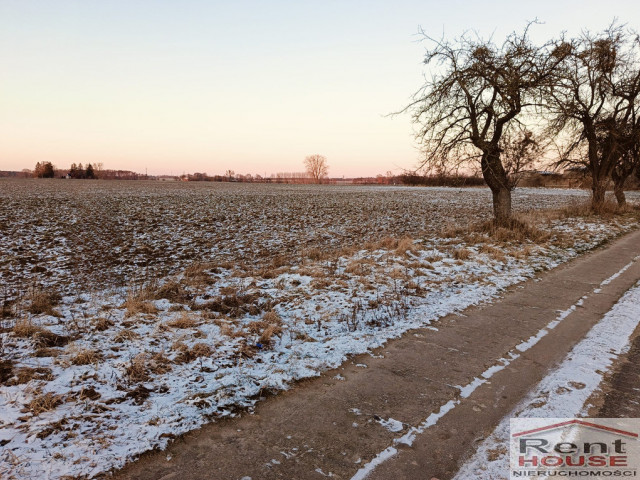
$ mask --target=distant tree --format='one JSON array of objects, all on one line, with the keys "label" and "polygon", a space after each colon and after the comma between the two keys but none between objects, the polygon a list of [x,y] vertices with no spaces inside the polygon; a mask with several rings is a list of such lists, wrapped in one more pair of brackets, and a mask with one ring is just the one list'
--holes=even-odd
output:
[{"label": "distant tree", "polygon": [[91,163],[89,163],[86,168],[84,176],[88,179],[95,179],[96,177],[94,170],[94,169]]},{"label": "distant tree", "polygon": [[304,163],[306,171],[311,178],[317,183],[321,183],[323,178],[327,177],[328,173],[328,166],[326,157],[318,154],[306,156]]},{"label": "distant tree", "polygon": [[50,162],[37,162],[35,168],[34,172],[34,176],[38,178],[54,178],[55,174],[53,164]]},{"label": "distant tree", "polygon": [[493,210],[496,223],[505,224],[511,223],[511,192],[515,185],[513,176],[508,167],[520,166],[522,162],[504,163],[503,153],[511,140],[517,140],[524,130],[523,122],[535,115],[539,102],[540,90],[551,83],[554,69],[562,59],[562,52],[554,50],[552,42],[537,47],[528,38],[529,25],[522,34],[513,33],[499,46],[490,41],[463,36],[453,41],[437,40],[424,36],[434,47],[426,52],[425,65],[435,64],[431,76],[415,95],[414,100],[406,109],[413,113],[413,120],[419,127],[418,138],[422,142],[425,158],[421,166],[428,170],[447,171],[453,166],[468,165],[472,167],[479,164],[483,178],[493,193]]},{"label": "distant tree", "polygon": [[46,162],[45,161],[44,166],[43,178],[54,178],[55,175],[54,168],[53,164],[50,162]]},{"label": "distant tree", "polygon": [[233,170],[230,169],[225,172],[225,177],[228,179],[226,180],[230,182],[234,179],[235,173]]}]

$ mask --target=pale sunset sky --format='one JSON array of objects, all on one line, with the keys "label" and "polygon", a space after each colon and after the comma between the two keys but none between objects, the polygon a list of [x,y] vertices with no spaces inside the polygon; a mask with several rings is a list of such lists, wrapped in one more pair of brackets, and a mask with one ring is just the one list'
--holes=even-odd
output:
[{"label": "pale sunset sky", "polygon": [[473,1],[451,0],[340,1],[86,0],[0,0],[0,170],[32,169],[37,161],[50,161],[62,169],[74,163],[103,163],[105,168],[132,170],[152,174],[175,174],[199,172],[222,175],[228,168],[245,175],[303,171],[304,156],[317,153],[327,156],[331,177],[367,176],[414,167],[419,159],[409,115],[385,116],[404,107],[421,84],[426,71],[422,63],[425,45],[420,43],[419,26],[432,36],[456,37],[468,29],[498,40],[536,18],[545,23],[532,29],[532,38],[541,42],[564,31],[573,36],[582,29],[601,30],[615,18],[633,28],[640,29],[640,8],[637,1]]}]

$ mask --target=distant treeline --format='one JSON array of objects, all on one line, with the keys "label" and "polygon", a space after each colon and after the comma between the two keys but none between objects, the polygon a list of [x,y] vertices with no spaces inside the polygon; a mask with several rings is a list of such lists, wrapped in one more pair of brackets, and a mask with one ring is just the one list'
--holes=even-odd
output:
[{"label": "distant treeline", "polygon": [[413,173],[406,173],[399,176],[399,183],[406,185],[437,186],[457,187],[472,186],[484,186],[485,183],[482,177],[469,175],[420,175]]},{"label": "distant treeline", "polygon": [[[321,184],[350,184],[373,185],[403,185],[426,186],[450,186],[454,187],[473,186],[484,186],[484,181],[481,177],[469,175],[423,175],[412,173],[405,173],[400,175],[378,175],[374,177],[334,178],[323,178]],[[236,182],[247,183],[307,184],[316,183],[314,179],[303,173],[296,174],[284,173],[273,174],[269,176],[232,174],[211,176],[204,173],[196,173],[179,176],[172,179],[184,181]],[[171,178],[166,176],[161,179],[168,180]]]},{"label": "distant treeline", "polygon": [[[98,169],[73,165],[69,170],[54,169],[54,178],[95,178],[105,180],[151,180],[166,181],[260,183],[289,184],[309,184],[317,182],[302,173],[279,173],[268,176],[236,174],[230,171],[225,175],[208,175],[204,173],[184,174],[180,176],[163,175],[159,176],[151,176],[125,170]],[[321,183],[335,185],[388,185],[464,187],[481,187],[486,185],[480,176],[470,175],[421,174],[406,172],[399,175],[378,175],[374,177],[334,178],[324,178]],[[590,176],[586,168],[570,168],[562,172],[531,171],[521,172],[518,186],[523,187],[590,188]],[[0,178],[30,178],[36,176],[38,171],[24,169],[20,172],[12,171],[0,171]],[[625,189],[640,189],[640,177],[633,176],[627,179]],[[39,169],[40,174],[50,174],[48,169]]]},{"label": "distant treeline", "polygon": [[[77,165],[74,163],[67,169],[61,169],[56,167],[50,162],[37,162],[34,169],[24,169],[21,171],[0,171],[0,178],[54,178],[77,179],[127,180],[137,180],[154,179],[157,177],[151,177],[145,174],[141,174],[131,171],[125,170],[103,169],[101,163],[93,165],[89,163],[84,167],[81,163]],[[178,180],[179,177],[166,177]]]}]

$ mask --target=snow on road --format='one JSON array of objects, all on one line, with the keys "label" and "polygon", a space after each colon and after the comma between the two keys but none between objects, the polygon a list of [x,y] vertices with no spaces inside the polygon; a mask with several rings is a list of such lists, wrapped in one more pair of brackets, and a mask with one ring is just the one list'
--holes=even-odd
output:
[{"label": "snow on road", "polygon": [[471,478],[481,478],[485,480],[504,480],[509,478],[509,448],[508,444],[510,423],[510,418],[568,418],[583,417],[589,409],[587,401],[601,383],[604,373],[608,370],[619,355],[625,352],[629,345],[629,339],[640,321],[640,283],[625,294],[603,318],[599,323],[594,326],[582,341],[577,344],[558,367],[544,378],[510,414],[505,417],[491,435],[481,444],[472,458],[464,464],[453,480],[467,480]]}]

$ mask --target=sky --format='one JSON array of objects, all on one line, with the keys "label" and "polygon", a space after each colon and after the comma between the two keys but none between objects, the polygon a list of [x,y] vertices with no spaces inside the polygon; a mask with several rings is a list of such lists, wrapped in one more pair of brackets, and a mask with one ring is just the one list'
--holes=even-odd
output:
[{"label": "sky", "polygon": [[50,161],[62,169],[73,163],[102,163],[104,168],[132,170],[151,174],[222,173],[230,169],[242,174],[262,175],[280,172],[302,172],[305,156],[318,153],[326,156],[331,177],[370,176],[414,168],[421,159],[409,114],[390,115],[406,106],[428,72],[422,62],[426,45],[418,33],[421,27],[429,36],[453,38],[468,30],[499,40],[536,18],[544,23],[533,28],[531,38],[541,42],[564,31],[575,35],[582,29],[601,30],[615,18],[640,30],[640,8],[635,1],[550,1],[374,0],[272,1],[158,0],[0,0],[0,170],[32,169],[37,161]]}]

